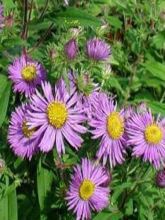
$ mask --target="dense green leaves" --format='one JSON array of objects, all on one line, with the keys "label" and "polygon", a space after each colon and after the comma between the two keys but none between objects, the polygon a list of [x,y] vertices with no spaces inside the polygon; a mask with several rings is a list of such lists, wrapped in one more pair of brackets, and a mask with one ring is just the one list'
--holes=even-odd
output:
[{"label": "dense green leaves", "polygon": [[[90,133],[82,135],[84,142],[80,150],[76,151],[65,142],[65,154],[60,159],[57,155],[56,148],[49,154],[36,154],[30,161],[16,158],[7,142],[7,131],[11,113],[16,107],[30,100],[21,94],[15,94],[11,86],[12,82],[8,80],[7,73],[8,66],[14,58],[26,53],[30,57],[41,62],[47,71],[47,79],[53,84],[62,74],[68,83],[68,69],[73,69],[78,80],[79,91],[89,95],[95,82],[100,86],[100,90],[112,95],[117,101],[118,109],[131,105],[136,106],[143,102],[151,109],[156,118],[165,116],[165,12],[165,5],[164,0],[149,1],[145,0],[141,1],[131,0],[127,1],[119,0],[70,0],[68,6],[66,1],[40,0],[28,1],[2,0],[5,13],[5,26],[0,34],[0,156],[5,162],[6,168],[4,172],[0,165],[0,220],[34,220],[50,220],[55,219],[62,220],[75,219],[75,215],[67,209],[65,198],[69,185],[70,177],[73,171],[73,166],[80,162],[82,157],[87,157],[95,160],[100,140],[92,140]],[[107,166],[112,175],[112,181],[109,187],[111,191],[109,199],[109,206],[100,212],[92,212],[92,220],[164,220],[165,212],[165,189],[158,189],[155,184],[155,170],[148,170],[148,164],[139,159],[135,159],[132,155],[131,149],[127,149],[126,159],[123,164],[112,169]],[[85,46],[87,40],[95,36],[104,40],[110,45],[112,54],[109,60],[105,62],[94,62],[87,57]],[[78,45],[78,56],[74,61],[67,60],[64,51],[64,45],[70,38],[75,38]],[[89,75],[90,84],[86,84],[84,75]],[[8,184],[4,184],[2,176],[9,178]],[[22,38],[23,30],[28,33]],[[85,124],[90,131],[89,125]]]}]

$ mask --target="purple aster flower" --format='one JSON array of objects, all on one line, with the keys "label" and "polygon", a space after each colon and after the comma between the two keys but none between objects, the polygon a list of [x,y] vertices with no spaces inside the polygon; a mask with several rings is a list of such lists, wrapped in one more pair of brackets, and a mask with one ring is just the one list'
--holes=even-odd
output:
[{"label": "purple aster flower", "polygon": [[22,104],[24,105],[21,106],[16,108],[15,112],[12,113],[9,129],[8,134],[8,140],[11,146],[10,146],[16,155],[24,158],[28,158],[30,160],[35,152],[36,152],[38,147],[39,137],[34,137],[35,129],[30,129],[28,125],[27,124],[27,117],[26,119],[27,110],[29,109],[29,105]]},{"label": "purple aster flower", "polygon": [[92,39],[91,39],[87,42],[86,47],[86,52],[89,58],[90,58],[97,61],[101,60],[105,60],[109,57],[111,53],[110,46],[108,44],[101,40],[96,38]]},{"label": "purple aster flower", "polygon": [[123,156],[125,152],[126,144],[125,126],[124,115],[124,109],[122,109],[119,113],[117,110],[117,105],[115,104],[113,99],[104,94],[104,97],[102,94],[102,98],[98,106],[95,110],[92,118],[89,122],[89,125],[94,129],[90,132],[93,134],[93,139],[95,139],[100,138],[101,140],[99,149],[97,153],[97,157],[100,159],[103,159],[103,163],[104,165],[107,161],[108,158],[111,167],[115,166],[117,163],[121,164],[124,160]]},{"label": "purple aster flower", "polygon": [[45,80],[46,75],[46,71],[44,70],[43,66],[36,61],[31,60],[33,59],[27,58],[23,55],[21,57],[14,60],[13,65],[12,63],[9,67],[9,78],[13,81],[14,85],[14,91],[17,92],[25,93],[25,94],[27,97],[32,95],[35,91],[36,87],[41,84],[42,81]]},{"label": "purple aster flower", "polygon": [[110,177],[108,175],[106,171],[102,166],[94,164],[90,160],[86,159],[82,159],[82,161],[81,165],[77,165],[74,169],[74,174],[72,175],[69,190],[67,193],[66,199],[68,204],[68,209],[73,211],[76,215],[76,220],[80,220],[89,219],[91,218],[91,211],[100,211],[109,205],[109,195],[110,191],[107,183],[108,183]]},{"label": "purple aster flower", "polygon": [[33,128],[37,126],[38,130],[36,135],[41,135],[42,138],[39,144],[39,148],[44,152],[50,151],[55,144],[58,154],[60,155],[65,152],[64,139],[66,139],[71,146],[77,150],[82,145],[83,139],[78,135],[86,132],[86,128],[80,124],[85,120],[82,109],[79,109],[76,104],[78,99],[77,97],[77,93],[74,92],[74,88],[68,92],[66,85],[63,80],[60,80],[55,87],[53,91],[50,84],[46,82],[42,84],[43,95],[37,91],[31,98],[31,106],[33,112],[29,111],[29,125]]},{"label": "purple aster flower", "polygon": [[162,187],[160,188],[165,188],[165,169],[163,170],[158,171],[158,172],[156,176],[156,182],[157,186]]},{"label": "purple aster flower", "polygon": [[130,119],[128,121],[127,131],[129,139],[128,142],[129,145],[132,145],[133,149],[133,155],[137,157],[141,157],[145,160],[143,161],[148,161],[153,164],[157,168],[159,167],[162,159],[165,158],[165,131],[163,127],[163,121],[158,120],[160,119],[154,120],[154,119],[151,113],[151,111],[146,111],[142,114],[138,113],[134,113]]},{"label": "purple aster flower", "polygon": [[75,58],[77,55],[77,49],[78,51],[76,40],[74,39],[72,39],[68,41],[65,45],[64,49],[66,57],[70,60],[76,59]]},{"label": "purple aster flower", "polygon": [[93,92],[88,95],[82,94],[79,95],[79,99],[78,106],[79,104],[80,108],[82,108],[84,112],[87,117],[87,120],[90,121],[92,117],[95,113],[97,110],[98,107],[99,109],[100,103],[106,94],[102,92],[99,92],[94,90]]},{"label": "purple aster flower", "polygon": [[4,20],[3,11],[3,7],[0,3],[0,31],[2,27],[3,29],[4,24]]}]

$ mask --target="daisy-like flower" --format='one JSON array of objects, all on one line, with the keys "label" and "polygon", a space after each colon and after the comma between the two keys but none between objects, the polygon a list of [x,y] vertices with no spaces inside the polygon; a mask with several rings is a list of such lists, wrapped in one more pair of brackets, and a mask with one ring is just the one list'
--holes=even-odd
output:
[{"label": "daisy-like flower", "polygon": [[4,24],[4,18],[3,11],[3,7],[0,3],[0,30],[3,28]]},{"label": "daisy-like flower", "polygon": [[154,165],[157,169],[160,165],[162,159],[165,158],[165,131],[163,127],[163,121],[159,120],[160,119],[155,120],[152,115],[151,111],[146,111],[143,113],[134,113],[130,119],[128,121],[128,126],[127,130],[128,136],[129,137],[128,144],[132,146],[133,148],[133,155],[137,157],[141,157],[145,160],[143,161],[148,161]]},{"label": "daisy-like flower", "polygon": [[26,117],[27,113],[27,109],[29,109],[29,105],[25,104],[24,104],[21,106],[16,108],[15,112],[12,113],[11,118],[8,134],[8,140],[11,146],[10,145],[11,148],[17,156],[19,156],[23,158],[27,158],[30,160],[35,152],[37,151],[38,147],[39,137],[36,138],[32,135],[34,135],[35,129],[30,129],[27,124],[27,119]]},{"label": "daisy-like flower", "polygon": [[72,176],[70,184],[69,190],[67,193],[66,199],[68,204],[68,209],[73,211],[76,215],[76,220],[80,220],[89,219],[91,218],[91,211],[100,211],[104,208],[109,204],[109,195],[110,191],[108,186],[110,178],[106,170],[106,169],[99,165],[97,165],[93,163],[89,160],[85,158],[86,159],[82,159],[82,161],[81,165],[77,165],[74,169],[74,173]]},{"label": "daisy-like flower", "polygon": [[86,128],[80,124],[85,120],[85,117],[82,110],[78,108],[76,104],[78,99],[77,98],[77,93],[73,92],[75,89],[70,88],[70,94],[68,91],[66,85],[63,80],[60,80],[58,84],[55,87],[53,91],[49,82],[42,83],[43,96],[37,91],[31,98],[31,108],[33,112],[29,111],[29,124],[32,128],[37,127],[38,131],[37,131],[36,135],[41,135],[42,138],[39,144],[39,148],[44,152],[50,151],[55,144],[58,154],[60,155],[65,152],[64,139],[65,138],[69,144],[77,150],[82,145],[83,139],[78,135],[86,132]]},{"label": "daisy-like flower", "polygon": [[87,42],[86,47],[86,52],[88,57],[94,60],[99,61],[108,59],[108,57],[109,57],[111,53],[110,46],[102,40],[95,38],[93,39],[91,39]]},{"label": "daisy-like flower", "polygon": [[46,72],[42,65],[35,61],[22,55],[21,57],[14,60],[13,65],[12,63],[9,67],[9,78],[13,81],[14,85],[14,91],[17,92],[24,93],[26,96],[27,97],[31,96],[35,91],[36,87],[41,84],[41,82],[45,80],[46,76]]},{"label": "daisy-like flower", "polygon": [[124,116],[124,109],[122,109],[119,113],[117,110],[117,105],[115,104],[113,99],[108,97],[107,95],[103,95],[102,98],[98,107],[95,111],[92,118],[89,122],[89,125],[94,129],[90,132],[93,134],[93,139],[101,138],[99,149],[97,153],[97,157],[100,159],[103,159],[103,164],[106,164],[108,158],[111,167],[115,166],[117,163],[121,164],[124,160],[124,156],[126,145],[125,125]]}]

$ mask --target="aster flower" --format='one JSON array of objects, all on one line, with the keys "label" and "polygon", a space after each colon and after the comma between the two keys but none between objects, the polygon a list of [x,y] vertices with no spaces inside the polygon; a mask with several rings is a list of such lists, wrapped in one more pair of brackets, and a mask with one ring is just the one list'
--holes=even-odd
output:
[{"label": "aster flower", "polygon": [[99,159],[103,159],[103,164],[107,164],[106,163],[108,159],[111,167],[112,167],[116,165],[117,163],[121,164],[124,160],[125,149],[126,141],[125,128],[124,113],[124,109],[118,112],[117,110],[117,106],[112,98],[110,98],[106,95],[104,93],[104,95],[99,103],[98,107],[95,111],[92,118],[89,122],[89,125],[94,129],[90,132],[93,134],[93,139],[101,139],[100,144],[99,150],[97,152],[97,156]]},{"label": "aster flower", "polygon": [[66,57],[70,60],[76,59],[75,58],[77,55],[77,49],[78,51],[76,40],[74,39],[69,40],[66,44],[65,43],[64,49]]},{"label": "aster flower", "polygon": [[151,111],[146,111],[142,114],[138,113],[134,113],[130,119],[128,121],[128,127],[127,131],[129,139],[128,144],[132,146],[133,155],[137,157],[142,157],[144,161],[148,161],[154,165],[157,169],[159,167],[162,159],[165,158],[165,131],[163,127],[163,121],[158,119],[156,121],[153,117]]},{"label": "aster flower", "polygon": [[109,201],[109,186],[108,188],[110,178],[106,170],[102,166],[94,164],[90,160],[86,159],[82,159],[82,161],[81,165],[77,165],[74,169],[74,174],[72,175],[69,190],[66,197],[67,202],[69,211],[70,210],[74,210],[73,211],[76,215],[76,220],[80,220],[89,219],[91,218],[91,211],[100,211],[108,205]]},{"label": "aster flower", "polygon": [[79,104],[80,108],[82,108],[84,112],[87,117],[87,119],[89,122],[94,114],[95,116],[95,113],[100,106],[100,104],[102,101],[102,99],[107,95],[103,92],[100,92],[96,90],[96,92],[94,89],[94,91],[87,95],[83,94],[79,94],[79,99],[78,106]]},{"label": "aster flower", "polygon": [[101,40],[96,38],[92,39],[91,39],[87,42],[86,47],[86,52],[88,57],[92,59],[97,61],[102,60],[107,60],[111,53],[110,46],[108,44]]},{"label": "aster flower", "polygon": [[156,183],[158,187],[165,188],[165,170],[162,170],[158,171],[158,172],[156,176]]},{"label": "aster flower", "polygon": [[39,136],[36,138],[33,136],[35,131],[35,129],[30,129],[27,124],[27,120],[26,116],[27,112],[27,109],[29,109],[29,105],[25,104],[24,104],[21,106],[16,108],[15,112],[12,113],[9,129],[8,134],[8,140],[11,146],[10,146],[16,155],[21,157],[31,159],[34,153],[37,151],[38,147]]},{"label": "aster flower", "polygon": [[43,95],[36,91],[36,94],[33,95],[31,99],[31,106],[33,112],[29,111],[29,125],[33,128],[37,126],[38,130],[36,135],[41,135],[42,138],[39,144],[39,148],[44,152],[50,151],[55,144],[58,154],[60,155],[65,152],[64,139],[66,139],[69,144],[77,150],[82,145],[83,139],[78,135],[86,132],[86,128],[80,124],[85,120],[85,116],[83,115],[83,111],[77,107],[76,102],[77,104],[77,95],[71,87],[70,92],[69,93],[63,80],[60,80],[58,84],[56,85],[53,91],[50,84],[46,82],[42,84]]},{"label": "aster flower", "polygon": [[0,31],[2,27],[3,29],[4,24],[4,20],[3,11],[3,7],[0,3]]},{"label": "aster flower", "polygon": [[14,91],[16,92],[25,93],[25,94],[27,97],[32,95],[35,91],[36,87],[41,84],[42,81],[45,80],[46,74],[46,72],[41,64],[38,63],[38,62],[26,57],[24,55],[19,58],[16,58],[13,63],[9,67],[9,78],[13,81],[14,85]]}]

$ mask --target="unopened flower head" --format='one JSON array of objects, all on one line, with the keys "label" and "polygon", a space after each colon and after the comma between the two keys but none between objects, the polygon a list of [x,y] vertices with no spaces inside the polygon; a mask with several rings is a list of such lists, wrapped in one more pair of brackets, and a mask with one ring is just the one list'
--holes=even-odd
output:
[{"label": "unopened flower head", "polygon": [[64,48],[66,57],[70,60],[72,60],[76,58],[78,49],[77,44],[75,39],[72,39],[70,40],[66,43]]},{"label": "unopened flower head", "polygon": [[4,24],[4,18],[3,11],[3,7],[0,3],[0,30],[3,28]]},{"label": "unopened flower head", "polygon": [[158,187],[165,188],[165,169],[158,171],[158,173],[156,175],[156,183]]}]

